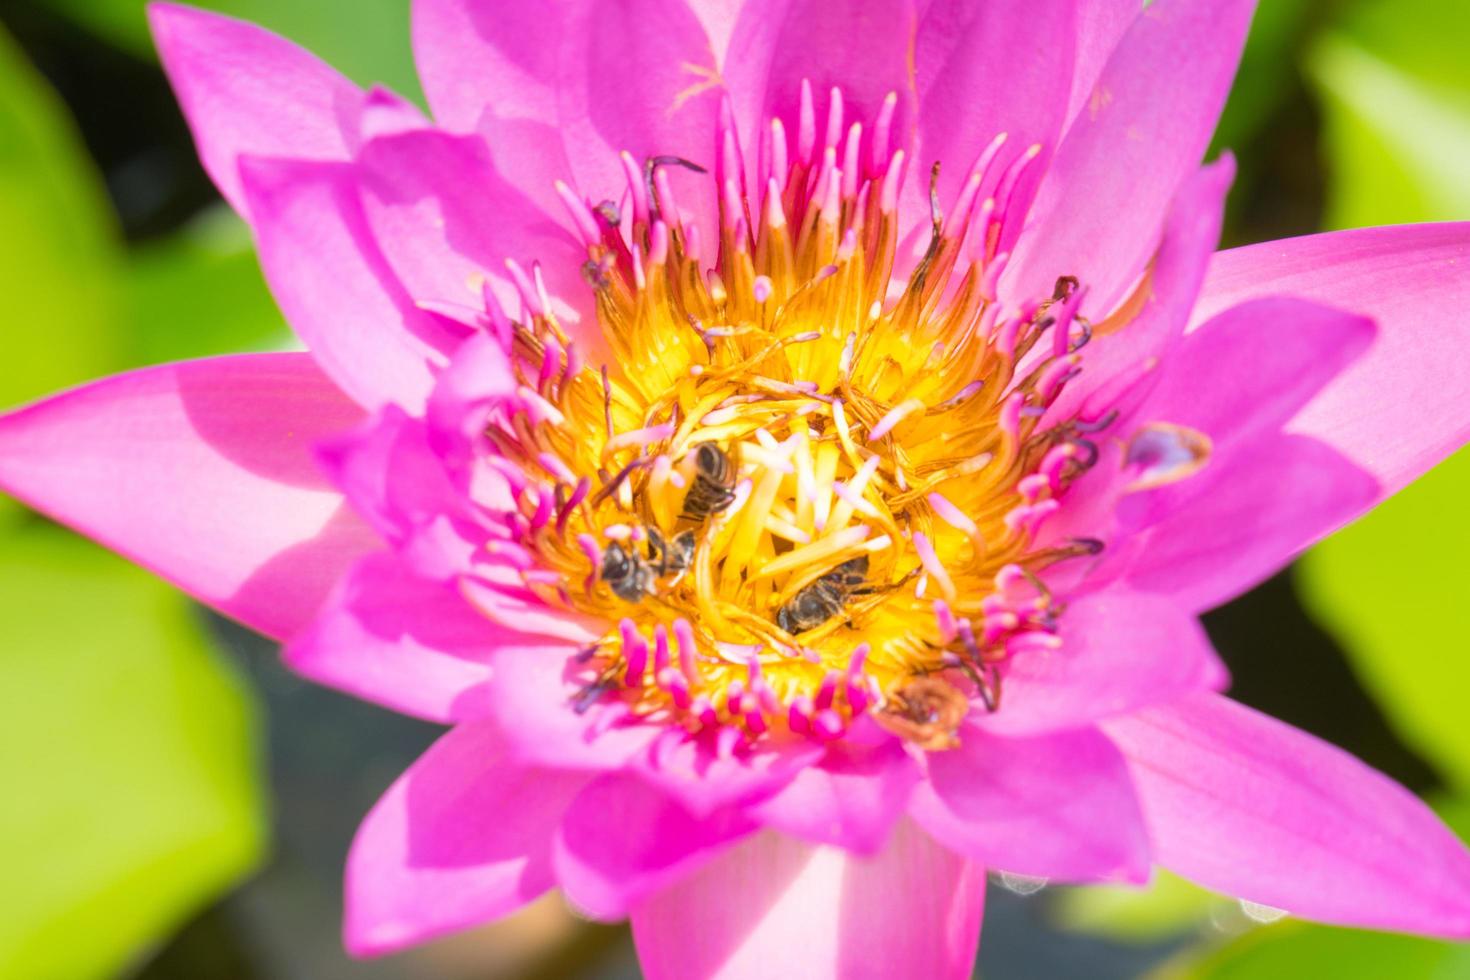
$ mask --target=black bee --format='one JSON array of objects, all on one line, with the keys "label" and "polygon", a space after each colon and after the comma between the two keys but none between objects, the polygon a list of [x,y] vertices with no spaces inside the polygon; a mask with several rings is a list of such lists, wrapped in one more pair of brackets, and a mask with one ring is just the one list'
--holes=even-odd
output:
[{"label": "black bee", "polygon": [[648,555],[651,567],[655,569],[659,577],[678,576],[688,570],[692,563],[696,544],[693,530],[687,530],[675,535],[668,543],[657,529],[650,527],[648,531]]},{"label": "black bee", "polygon": [[656,580],[672,576],[677,580],[692,564],[695,547],[695,538],[692,531],[684,531],[666,542],[661,533],[653,528],[648,528],[647,557],[641,556],[635,548],[627,548],[619,542],[612,542],[603,553],[600,576],[618,597],[628,602],[637,603],[645,595],[654,593]]},{"label": "black bee", "polygon": [[868,572],[869,560],[868,555],[861,555],[840,564],[817,580],[799,591],[777,612],[777,625],[789,634],[795,635],[815,628],[840,613],[851,596],[862,589]]},{"label": "black bee", "polygon": [[628,602],[637,602],[646,594],[652,591],[656,571],[642,559],[635,550],[626,549],[620,542],[613,541],[603,552],[600,576],[618,597]]},{"label": "black bee", "polygon": [[713,443],[702,443],[693,448],[695,470],[692,483],[684,499],[682,517],[692,521],[702,521],[728,507],[734,499],[734,487],[736,476],[736,468],[729,455]]}]

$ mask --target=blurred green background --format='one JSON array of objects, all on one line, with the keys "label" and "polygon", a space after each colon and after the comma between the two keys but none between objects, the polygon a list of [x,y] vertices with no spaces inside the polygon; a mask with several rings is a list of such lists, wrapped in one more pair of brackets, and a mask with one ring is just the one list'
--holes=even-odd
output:
[{"label": "blurred green background", "polygon": [[[11,778],[0,805],[0,978],[343,978],[638,977],[626,930],[576,921],[553,898],[506,922],[373,963],[352,963],[339,951],[340,869],[356,821],[435,730],[301,682],[282,669],[268,644],[206,613],[137,569],[0,498],[0,623],[4,623],[0,766]],[[0,305],[6,356],[0,360],[0,408],[128,366],[234,350],[278,348],[292,343],[262,284],[245,230],[208,185],[150,47],[141,0],[6,0],[0,11]],[[1470,454],[1463,452],[1366,519],[1309,553],[1294,569],[1206,618],[1236,678],[1234,695],[1344,746],[1422,793],[1463,830],[1470,831],[1469,600],[1459,544],[1470,550]],[[1465,0],[1263,0],[1238,82],[1215,142],[1241,161],[1225,239],[1229,246],[1332,228],[1470,217],[1470,9]],[[977,973],[989,978],[1470,978],[1470,947],[1313,926],[1228,901],[1166,876],[1148,891],[1041,889],[1021,881],[995,881]],[[204,5],[262,23],[317,51],[361,83],[380,82],[420,99],[409,57],[407,0],[212,0]]]}]

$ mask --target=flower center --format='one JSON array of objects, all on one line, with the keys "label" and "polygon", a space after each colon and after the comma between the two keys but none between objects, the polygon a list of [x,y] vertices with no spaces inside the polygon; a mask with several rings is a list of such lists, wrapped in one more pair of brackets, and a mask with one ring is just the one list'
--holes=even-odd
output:
[{"label": "flower center", "polygon": [[546,601],[606,628],[584,656],[589,684],[574,708],[617,697],[639,715],[687,724],[837,739],[863,714],[928,748],[946,745],[972,698],[995,710],[1006,660],[1026,647],[1054,646],[1058,607],[1042,578],[1049,565],[1099,549],[1090,539],[1039,545],[1037,533],[1071,480],[1097,461],[1090,427],[1074,422],[1040,428],[1041,416],[1074,374],[1091,328],[1074,314],[1082,292],[1074,278],[1059,279],[1054,294],[1009,311],[996,300],[1015,189],[1037,151],[1007,155],[1000,137],[977,160],[946,218],[932,189],[928,249],[904,283],[894,283],[905,154],[887,147],[896,97],[887,100],[865,145],[861,123],[844,130],[836,92],[825,146],[818,146],[808,89],[796,149],[789,157],[782,123],[772,120],[758,192],[746,192],[732,133],[726,129],[716,183],[721,232],[708,265],[696,225],[680,222],[669,171],[702,169],[677,158],[623,159],[629,182],[624,202],[590,207],[565,187],[558,187],[587,248],[586,279],[594,290],[607,361],[571,342],[530,277],[520,276],[525,313],[499,320],[518,372],[518,399],[488,431],[519,508],[510,518],[514,540],[492,545],[517,557],[524,583]]}]

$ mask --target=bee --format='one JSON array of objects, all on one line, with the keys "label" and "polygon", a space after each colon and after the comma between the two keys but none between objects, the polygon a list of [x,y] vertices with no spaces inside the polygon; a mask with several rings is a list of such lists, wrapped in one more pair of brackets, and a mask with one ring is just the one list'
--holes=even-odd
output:
[{"label": "bee", "polygon": [[620,542],[614,541],[603,551],[600,578],[609,585],[615,595],[628,602],[636,603],[646,594],[652,593],[656,572],[634,549],[627,549]]},{"label": "bee", "polygon": [[869,566],[869,557],[865,554],[845,561],[791,597],[789,601],[778,610],[776,620],[779,627],[788,633],[794,635],[816,628],[841,612],[852,595],[863,590]]},{"label": "bee", "polygon": [[691,521],[700,522],[729,507],[735,496],[733,489],[736,477],[736,468],[729,455],[716,444],[705,442],[693,447],[694,473],[691,485],[684,498],[682,517]]},{"label": "bee", "polygon": [[895,692],[882,711],[874,715],[875,720],[883,727],[923,749],[932,751],[952,748],[958,745],[957,729],[967,713],[969,705],[964,695],[952,685],[937,677],[916,677]]},{"label": "bee", "polygon": [[629,548],[618,542],[612,542],[603,552],[600,576],[618,597],[630,603],[636,603],[646,595],[655,594],[658,580],[671,578],[670,585],[678,581],[692,564],[696,541],[692,531],[684,531],[667,541],[657,529],[648,528],[647,556],[640,555],[635,547]]},{"label": "bee", "polygon": [[692,566],[696,542],[693,530],[687,530],[675,535],[667,542],[657,529],[648,527],[648,559],[660,578],[674,576],[675,581]]}]

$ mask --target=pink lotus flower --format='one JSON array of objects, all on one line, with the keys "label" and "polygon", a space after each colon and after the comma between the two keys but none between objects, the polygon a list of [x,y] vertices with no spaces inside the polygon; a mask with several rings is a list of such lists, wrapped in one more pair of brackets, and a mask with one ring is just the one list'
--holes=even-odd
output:
[{"label": "pink lotus flower", "polygon": [[179,7],[153,7],[154,31],[208,171],[255,232],[267,280],[309,352],[230,357],[150,368],[64,394],[0,419],[0,482],[17,496],[143,563],[231,617],[285,642],[288,662],[319,681],[452,728],[368,814],[348,862],[347,945],[376,954],[505,914],[554,886],[593,916],[630,917],[647,975],[968,976],[978,940],[986,868],[1062,881],[1143,880],[1156,863],[1212,888],[1327,922],[1470,937],[1470,855],[1412,794],[1334,748],[1220,696],[1227,679],[1194,616],[1250,586],[1444,457],[1470,433],[1470,377],[1457,354],[1470,292],[1470,225],[1384,227],[1214,253],[1232,162],[1196,169],[1231,80],[1253,7],[1248,0],[993,2],[631,0],[518,5],[487,0],[417,0],[413,33],[434,122],[391,93],[360,90],[304,52],[254,27]]}]

